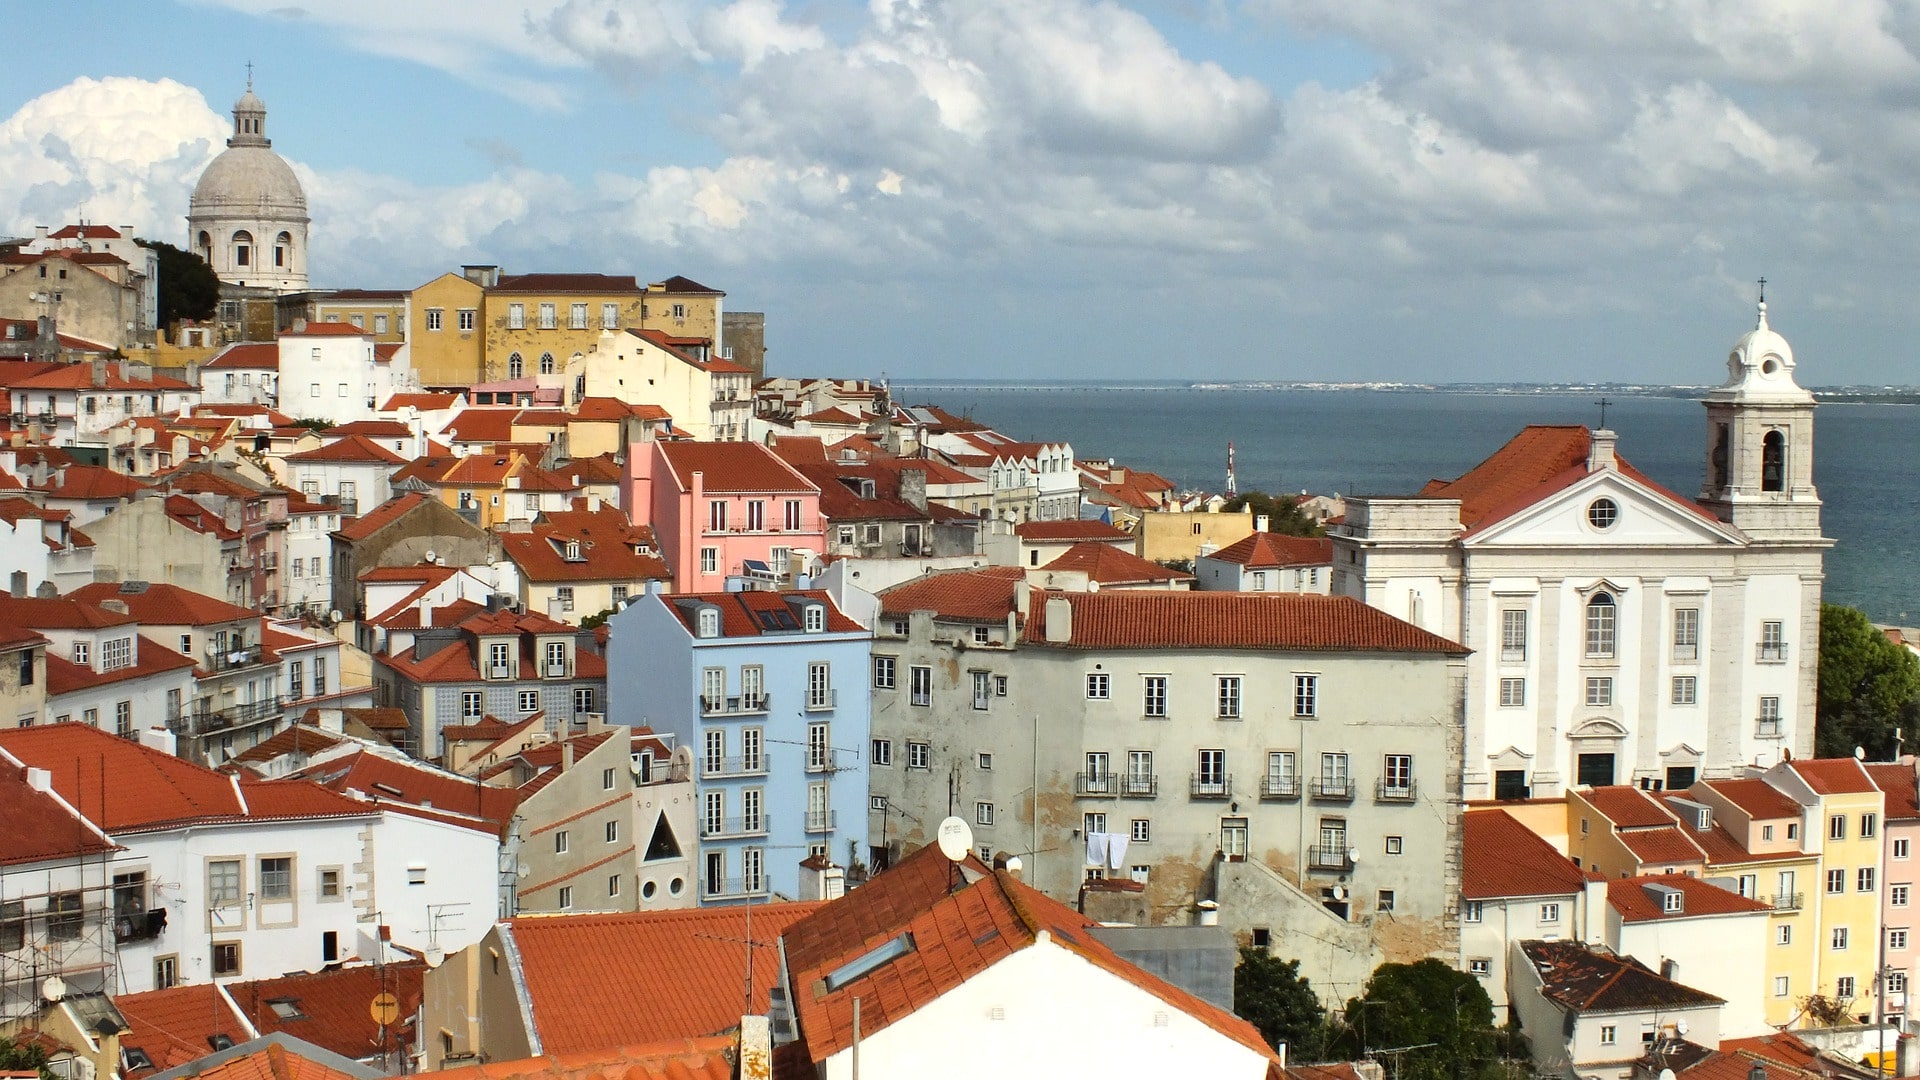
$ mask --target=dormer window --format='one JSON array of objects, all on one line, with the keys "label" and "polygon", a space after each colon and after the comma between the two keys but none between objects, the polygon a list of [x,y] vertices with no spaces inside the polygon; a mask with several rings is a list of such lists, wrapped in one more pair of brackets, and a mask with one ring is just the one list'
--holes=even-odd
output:
[{"label": "dormer window", "polygon": [[511,678],[512,674],[510,659],[511,653],[509,644],[504,642],[490,642],[487,647],[488,654],[487,677],[497,679]]},{"label": "dormer window", "polygon": [[72,662],[80,666],[88,666],[90,657],[90,642],[77,640],[72,645]]},{"label": "dormer window", "polygon": [[1684,909],[1684,894],[1676,890],[1665,893],[1663,897],[1663,912],[1668,913],[1681,913]]},{"label": "dormer window", "polygon": [[803,607],[803,622],[804,630],[809,633],[816,633],[823,632],[825,627],[824,605],[810,604]]},{"label": "dormer window", "polygon": [[699,638],[716,638],[720,636],[720,613],[717,608],[705,607],[698,610],[696,621],[697,628],[696,633]]},{"label": "dormer window", "polygon": [[581,545],[578,540],[569,540],[565,542],[564,556],[567,561],[584,561]]}]

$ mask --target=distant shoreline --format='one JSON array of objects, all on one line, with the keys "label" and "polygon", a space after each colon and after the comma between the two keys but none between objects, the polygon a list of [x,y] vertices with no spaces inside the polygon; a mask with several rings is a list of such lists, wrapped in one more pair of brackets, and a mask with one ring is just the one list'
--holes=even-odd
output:
[{"label": "distant shoreline", "polygon": [[[1153,382],[948,380],[934,381],[898,380],[895,387],[915,391],[992,391],[1085,392],[1091,390],[1118,392],[1358,392],[1503,396],[1563,396],[1594,394],[1655,398],[1697,398],[1714,387],[1703,385],[1661,386],[1643,385],[1498,383],[1292,382],[1260,381],[1232,382]],[[1920,387],[1810,387],[1811,391],[1822,404],[1920,404]]]}]

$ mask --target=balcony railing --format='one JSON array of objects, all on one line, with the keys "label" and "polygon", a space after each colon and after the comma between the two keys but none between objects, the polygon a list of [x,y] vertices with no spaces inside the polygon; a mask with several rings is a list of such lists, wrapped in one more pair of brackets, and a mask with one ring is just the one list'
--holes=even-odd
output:
[{"label": "balcony railing", "polygon": [[1123,797],[1136,798],[1153,798],[1157,796],[1157,774],[1128,774],[1120,777],[1120,793]]},{"label": "balcony railing", "polygon": [[1698,646],[1694,644],[1675,644],[1673,648],[1672,659],[1679,663],[1695,663],[1698,658]]},{"label": "balcony railing", "polygon": [[179,714],[177,731],[196,734],[223,730],[233,727],[246,725],[280,714],[283,710],[283,699],[277,695],[265,699],[220,710],[187,708]]},{"label": "balcony railing", "polygon": [[835,827],[835,818],[834,811],[830,810],[810,810],[805,812],[804,830],[810,833],[831,832]]},{"label": "balcony railing", "polygon": [[703,759],[701,772],[703,777],[747,776],[762,775],[766,773],[765,757],[763,756],[749,761],[742,757],[731,757],[719,759]]},{"label": "balcony railing", "polygon": [[712,697],[702,696],[700,700],[702,715],[710,716],[755,715],[767,713],[770,695],[764,693],[757,695],[741,695],[725,697]]},{"label": "balcony railing", "polygon": [[1762,717],[1755,720],[1756,727],[1755,732],[1756,738],[1775,739],[1782,737],[1783,733],[1783,721],[1777,717]]},{"label": "balcony railing", "polygon": [[203,667],[210,673],[220,673],[259,665],[265,662],[262,646],[253,645],[242,648],[219,651],[209,649],[204,652],[202,659]]},{"label": "balcony railing", "polygon": [[1756,645],[1756,661],[1762,663],[1785,663],[1788,658],[1788,645],[1784,642],[1761,642]]},{"label": "balcony railing", "polygon": [[1316,871],[1347,872],[1353,870],[1354,863],[1350,848],[1344,844],[1337,845],[1316,845],[1309,848],[1309,869]]},{"label": "balcony railing", "polygon": [[1075,775],[1074,789],[1076,796],[1089,797],[1112,797],[1118,794],[1118,777],[1110,772],[1096,772],[1092,773],[1082,772]]},{"label": "balcony railing", "polygon": [[767,893],[767,880],[763,877],[756,881],[750,881],[740,878],[702,879],[702,896],[706,899],[763,896]]},{"label": "balcony railing", "polygon": [[701,822],[701,837],[706,838],[754,836],[762,836],[767,833],[769,826],[768,816],[764,814],[755,818],[738,817],[717,819],[703,818]]},{"label": "balcony railing", "polygon": [[835,708],[836,691],[829,689],[822,690],[809,688],[804,706],[807,711],[829,711]]},{"label": "balcony railing", "polygon": [[1803,906],[1804,894],[1800,892],[1774,894],[1771,898],[1771,905],[1775,911],[1800,911]]},{"label": "balcony railing", "polygon": [[1405,803],[1417,801],[1417,782],[1411,779],[1400,781],[1381,779],[1378,783],[1376,793],[1376,801],[1386,803]]},{"label": "balcony railing", "polygon": [[161,908],[145,911],[133,912],[116,916],[114,920],[115,943],[122,944],[151,940],[158,937],[167,925],[167,909]]},{"label": "balcony railing", "polygon": [[1196,773],[1190,775],[1190,796],[1194,799],[1209,799],[1224,800],[1230,796],[1232,789],[1232,774],[1217,774]]},{"label": "balcony railing", "polygon": [[1355,796],[1355,785],[1351,777],[1319,777],[1310,782],[1310,793],[1313,800],[1320,801],[1351,802]]},{"label": "balcony railing", "polygon": [[1297,800],[1301,794],[1301,785],[1298,777],[1269,775],[1262,778],[1260,793],[1261,798],[1267,800]]}]

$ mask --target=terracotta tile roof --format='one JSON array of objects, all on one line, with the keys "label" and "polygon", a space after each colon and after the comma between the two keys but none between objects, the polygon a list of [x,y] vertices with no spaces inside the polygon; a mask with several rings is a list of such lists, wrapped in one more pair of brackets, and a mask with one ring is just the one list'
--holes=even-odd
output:
[{"label": "terracotta tile roof", "polygon": [[[898,498],[898,474],[863,463],[808,464],[793,462],[793,468],[820,489],[820,512],[830,522],[842,523],[856,521],[928,521],[930,512]],[[872,497],[859,494],[864,482],[873,492]]]},{"label": "terracotta tile roof", "polygon": [[240,538],[240,531],[227,527],[223,515],[215,513],[186,495],[167,495],[163,506],[169,519],[192,531],[212,535],[223,540],[231,540]]},{"label": "terracotta tile roof", "polygon": [[52,697],[166,673],[193,669],[195,665],[192,659],[158,643],[142,634],[137,647],[137,661],[131,665],[104,672],[98,672],[51,653],[45,657],[47,694]]},{"label": "terracotta tile roof", "polygon": [[1799,759],[1788,763],[1789,768],[1805,782],[1817,794],[1823,795],[1871,792],[1877,790],[1871,777],[1860,762],[1852,758]]},{"label": "terracotta tile roof", "polygon": [[0,867],[47,860],[108,853],[119,848],[90,823],[51,793],[37,790],[28,783],[25,767],[0,758],[0,821],[6,821],[6,828],[0,831]]},{"label": "terracotta tile roof", "polygon": [[[777,902],[744,906],[641,913],[519,917],[505,923],[519,954],[524,988],[542,1047],[550,1053],[592,1052],[609,1047],[708,1036],[736,1028],[743,1014],[764,1012],[779,972],[773,945],[790,926],[822,906],[817,903]],[[749,939],[763,949],[753,965],[752,1002],[743,1002],[745,955]]]},{"label": "terracotta tile roof", "polygon": [[[652,531],[632,526],[623,512],[610,506],[593,513],[583,510],[550,513],[526,532],[508,532],[500,536],[503,551],[517,566],[523,579],[536,582],[603,581],[622,582],[666,581],[672,576],[664,561],[654,552]],[[578,557],[570,560],[566,556],[569,542],[577,546]],[[643,546],[649,553],[639,553]]]},{"label": "terracotta tile roof", "polygon": [[464,725],[444,725],[441,729],[442,736],[449,742],[462,741],[482,741],[493,743],[512,732],[519,730],[531,722],[531,718],[512,724],[488,714],[479,723]]},{"label": "terracotta tile roof", "polygon": [[86,223],[65,226],[49,234],[50,238],[61,239],[122,238],[124,234],[110,226]]},{"label": "terracotta tile roof", "polygon": [[1804,809],[1797,800],[1759,778],[1745,779],[1725,779],[1701,781],[1702,786],[1720,795],[1756,820],[1769,820],[1801,817]]},{"label": "terracotta tile roof", "polygon": [[[1677,875],[1650,875],[1611,880],[1608,884],[1608,902],[1628,923],[1681,919],[1715,915],[1771,912],[1771,906],[1714,885],[1700,878]],[[1682,893],[1683,911],[1669,912],[1651,896],[1644,886],[1649,884],[1662,886]]]},{"label": "terracotta tile roof", "polygon": [[1673,825],[1675,820],[1661,802],[1648,793],[1630,785],[1611,785],[1580,790],[1579,794],[1617,828],[1630,828]]},{"label": "terracotta tile roof", "polygon": [[1890,821],[1920,819],[1920,797],[1917,797],[1915,767],[1909,764],[1878,763],[1866,765],[1866,770],[1874,782],[1885,794],[1885,818]]},{"label": "terracotta tile roof", "polygon": [[1008,614],[1016,610],[1015,590],[1025,587],[1025,571],[1017,567],[990,567],[977,569],[932,573],[880,592],[882,616],[903,618],[917,610],[931,610],[940,618],[959,621],[1004,623]]},{"label": "terracotta tile roof", "polygon": [[682,275],[673,275],[660,282],[650,284],[649,291],[670,294],[689,294],[719,296],[727,295],[722,291],[708,287]]},{"label": "terracotta tile roof", "polygon": [[[1453,481],[1432,480],[1418,493],[1423,497],[1460,499],[1462,527],[1470,532],[1502,520],[1586,476],[1591,433],[1582,425],[1530,425],[1476,467]],[[1672,500],[1678,506],[1711,521],[1713,517],[1693,501],[1662,487],[1616,454],[1620,473]]]},{"label": "terracotta tile roof", "polygon": [[[1098,924],[1002,872],[991,871],[970,855],[964,865],[972,881],[956,884],[954,867],[935,846],[926,846],[867,883],[791,926],[781,938],[801,1032],[813,1061],[820,1063],[851,1044],[853,999],[862,999],[862,1029],[869,1035],[899,1021],[1021,949],[1038,945],[1044,933],[1049,941],[1272,1060],[1274,1054],[1251,1024],[1127,963],[1089,931]],[[826,975],[903,933],[912,935],[911,949],[865,974],[830,988],[825,985]]]},{"label": "terracotta tile roof", "polygon": [[287,754],[313,754],[329,749],[346,741],[343,737],[323,730],[319,727],[303,723],[294,723],[255,745],[234,756],[230,761],[242,765],[264,764]]},{"label": "terracotta tile roof", "polygon": [[797,635],[801,633],[800,612],[793,603],[805,599],[825,604],[825,633],[856,633],[866,629],[839,610],[829,594],[821,590],[797,590],[788,592],[753,591],[666,595],[656,594],[656,602],[662,603],[690,632],[696,630],[696,606],[703,604],[715,606],[721,611],[721,637],[731,638],[770,635]]},{"label": "terracotta tile roof", "polygon": [[1621,831],[1617,838],[1640,862],[1649,864],[1680,865],[1705,862],[1705,853],[1691,840],[1690,835],[1676,826]]},{"label": "terracotta tile roof", "polygon": [[710,374],[750,374],[750,369],[722,358],[710,356],[702,361],[684,347],[695,344],[703,345],[708,344],[707,339],[678,337],[653,329],[629,329],[628,333],[646,341],[691,367]]},{"label": "terracotta tile roof", "polygon": [[279,370],[279,350],[277,345],[271,342],[259,343],[242,342],[231,345],[203,365],[203,369],[222,369]]},{"label": "terracotta tile roof", "polygon": [[512,789],[482,786],[473,780],[421,762],[399,760],[386,753],[364,750],[311,765],[292,775],[344,796],[347,792],[378,804],[399,804],[432,809],[475,824],[485,832],[500,833],[519,805],[520,795]]},{"label": "terracotta tile roof", "polygon": [[[414,1042],[413,1019],[421,1004],[425,962],[407,961],[381,965],[361,964],[227,985],[228,994],[261,1034],[280,1032],[349,1059],[369,1058],[381,1052],[380,1028],[369,1011],[369,1003],[380,993],[391,993],[398,999],[400,1021],[386,1032],[388,1050],[397,1050]],[[273,1005],[276,1001],[298,1009],[295,1017],[282,1017]]]},{"label": "terracotta tile roof", "polygon": [[100,386],[95,386],[92,376],[91,364],[60,365],[54,369],[13,382],[16,389],[42,390],[93,390],[123,392],[147,392],[159,390],[199,390],[195,387],[169,376],[157,375],[144,379],[126,377],[119,363],[107,362],[105,374]]},{"label": "terracotta tile roof", "polygon": [[520,410],[515,407],[469,407],[453,417],[441,431],[442,436],[454,442],[471,443],[493,443],[510,441],[514,419]]},{"label": "terracotta tile roof", "polygon": [[250,1038],[245,1024],[215,984],[203,983],[140,993],[113,996],[113,1003],[127,1021],[130,1029],[119,1037],[122,1049],[136,1048],[145,1052],[153,1063],[152,1070],[135,1070],[131,1076],[149,1077],[210,1055],[209,1034],[221,1034],[238,1043]]},{"label": "terracotta tile roof", "polygon": [[363,540],[398,520],[428,501],[430,496],[421,492],[409,492],[397,496],[343,524],[336,534],[350,541]]},{"label": "terracotta tile roof", "polygon": [[1600,954],[1572,941],[1522,941],[1521,947],[1543,979],[1542,995],[1566,1007],[1581,1012],[1607,1012],[1656,1008],[1686,1008],[1723,1004],[1725,1000],[1662,977],[1633,959]]},{"label": "terracotta tile roof", "polygon": [[[734,1038],[729,1034],[703,1038],[674,1040],[608,1049],[598,1049],[527,1059],[503,1061],[443,1070],[434,1074],[436,1080],[735,1080]],[[785,1078],[787,1074],[776,1068],[773,1075]]]},{"label": "terracotta tile roof", "polygon": [[628,275],[609,275],[594,273],[530,273],[517,275],[502,275],[488,292],[509,293],[537,293],[606,295],[642,292],[635,277]]},{"label": "terracotta tile roof", "polygon": [[1487,809],[1470,811],[1463,816],[1463,849],[1462,896],[1474,900],[1555,895],[1575,895],[1584,889],[1585,877],[1573,863],[1504,810]]},{"label": "terracotta tile roof", "polygon": [[[1023,637],[1028,644],[1075,648],[1188,648],[1411,652],[1466,654],[1466,648],[1379,611],[1351,597],[1262,593],[1126,590],[1091,593],[1054,593],[1035,590]],[[1071,606],[1071,638],[1065,642],[1047,642],[1046,604],[1061,599]]]},{"label": "terracotta tile roof", "polygon": [[379,1076],[379,1071],[305,1043],[294,1037],[272,1032],[155,1076],[173,1080],[373,1080]]},{"label": "terracotta tile roof", "polygon": [[392,395],[381,406],[379,411],[385,413],[395,413],[404,407],[411,406],[421,411],[435,411],[449,408],[458,403],[461,396],[455,392],[443,393],[400,393]]},{"label": "terracotta tile roof", "polygon": [[1268,532],[1258,532],[1204,557],[1243,565],[1250,569],[1330,565],[1332,560],[1331,539],[1326,537],[1298,537]]},{"label": "terracotta tile roof", "polygon": [[347,463],[374,463],[398,466],[406,460],[362,434],[349,433],[344,437],[335,439],[316,449],[288,456],[286,460],[293,463],[342,462]]},{"label": "terracotta tile roof", "polygon": [[1092,541],[1083,541],[1070,547],[1044,566],[1049,570],[1085,572],[1092,581],[1105,585],[1191,581],[1195,575],[1165,567],[1107,543]]},{"label": "terracotta tile roof", "polygon": [[85,500],[120,500],[130,498],[149,489],[147,485],[133,478],[102,467],[76,464],[67,466],[63,474],[51,474],[42,484],[23,478],[25,488],[43,493],[50,498]]},{"label": "terracotta tile roof", "polygon": [[80,602],[73,597],[17,597],[0,593],[0,624],[38,629],[98,629],[132,624],[138,621],[132,614],[109,611],[93,603]]},{"label": "terracotta tile roof", "polygon": [[1778,1032],[1765,1035],[1721,1040],[1720,1051],[1726,1054],[1743,1054],[1800,1069],[1815,1068],[1825,1062],[1818,1050],[1790,1032]]},{"label": "terracotta tile roof", "polygon": [[814,411],[797,418],[815,424],[857,426],[866,423],[868,418],[864,415],[838,406],[834,406]]},{"label": "terracotta tile roof", "polygon": [[99,605],[111,600],[124,603],[133,617],[146,626],[205,625],[252,619],[258,628],[261,615],[223,600],[164,582],[95,582],[73,590],[68,596],[78,601]]},{"label": "terracotta tile roof", "polygon": [[1133,541],[1133,535],[1125,530],[1104,522],[1089,520],[1067,520],[1063,521],[1027,521],[1016,526],[1015,532],[1023,541],[1051,543],[1089,541]]},{"label": "terracotta tile roof", "polygon": [[337,336],[374,337],[373,333],[361,327],[356,327],[348,323],[319,321],[307,323],[303,328],[283,330],[280,337],[327,336]]},{"label": "terracotta tile roof", "polygon": [[581,399],[571,412],[574,420],[602,422],[624,420],[631,417],[648,420],[671,420],[670,414],[662,407],[656,404],[628,403],[615,398],[590,396]]},{"label": "terracotta tile roof", "polygon": [[1708,866],[1719,866],[1789,860],[1801,857],[1799,851],[1789,851],[1761,854],[1750,852],[1721,825],[1717,821],[1707,830],[1692,829],[1686,833],[1688,839],[1704,853]]},{"label": "terracotta tile roof", "polygon": [[740,442],[682,442],[656,443],[681,491],[691,491],[693,473],[702,472],[704,491],[716,493],[792,492],[803,493],[816,491],[815,485],[769,450],[757,444]]}]

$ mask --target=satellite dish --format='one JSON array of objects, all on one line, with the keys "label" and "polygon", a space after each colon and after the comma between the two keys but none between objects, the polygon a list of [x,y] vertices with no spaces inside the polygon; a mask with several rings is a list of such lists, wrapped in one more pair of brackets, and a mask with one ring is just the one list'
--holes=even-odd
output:
[{"label": "satellite dish", "polygon": [[42,998],[49,1003],[59,1002],[66,996],[67,988],[65,981],[57,975],[52,975],[43,980],[41,987]]},{"label": "satellite dish", "polygon": [[428,549],[423,556],[425,564],[435,564],[438,560],[438,554],[432,549]]},{"label": "satellite dish", "polygon": [[335,608],[329,611],[329,620],[334,623],[340,622],[342,618],[342,614],[339,609]]},{"label": "satellite dish", "polygon": [[973,844],[973,836],[970,828],[964,820],[956,816],[949,816],[940,823],[937,829],[937,844],[943,855],[953,862],[960,862],[971,852]]},{"label": "satellite dish", "polygon": [[1689,1027],[1688,1022],[1684,1019],[1680,1019],[1676,1021],[1676,1030],[1677,1034],[1684,1037],[1688,1033]]},{"label": "satellite dish", "polygon": [[1863,746],[1856,745],[1853,752],[1853,755],[1856,760],[1864,760],[1865,756],[1865,751]]},{"label": "satellite dish", "polygon": [[1658,1076],[1658,1080],[1676,1080],[1673,1070],[1669,1068],[1663,1068]]}]

